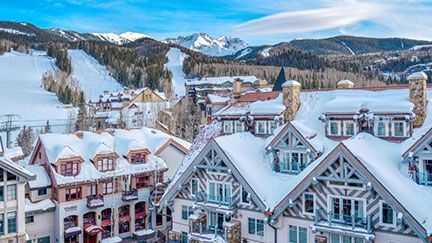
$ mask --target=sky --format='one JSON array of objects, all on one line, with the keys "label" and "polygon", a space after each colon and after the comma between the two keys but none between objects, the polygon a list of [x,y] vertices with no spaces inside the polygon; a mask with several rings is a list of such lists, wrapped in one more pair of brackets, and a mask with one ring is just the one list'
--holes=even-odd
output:
[{"label": "sky", "polygon": [[0,9],[0,19],[5,20],[31,23],[43,28],[50,28],[55,27],[74,30],[81,32],[112,32],[117,33],[129,31],[144,33],[159,39],[200,32],[205,32],[214,36],[224,35],[243,38],[246,42],[254,45],[263,44],[273,44],[294,39],[317,38],[322,38],[340,35],[350,35],[376,37],[401,37],[432,40],[432,0],[180,0],[65,0],[61,1],[57,0],[3,0]]}]

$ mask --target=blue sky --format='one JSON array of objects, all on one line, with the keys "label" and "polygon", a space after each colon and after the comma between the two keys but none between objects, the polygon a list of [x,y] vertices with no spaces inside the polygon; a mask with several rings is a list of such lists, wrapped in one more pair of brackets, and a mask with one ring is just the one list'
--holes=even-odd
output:
[{"label": "blue sky", "polygon": [[199,32],[206,32],[214,36],[223,35],[240,37],[252,44],[275,43],[296,38],[319,38],[344,34],[361,36],[384,37],[402,37],[432,40],[432,0],[292,0],[186,0],[181,1],[167,0],[56,0],[45,0],[31,1],[13,0],[3,1],[0,10],[1,19],[5,20],[29,22],[44,28],[56,27],[76,30],[82,32],[123,32],[128,31],[141,32],[159,38],[172,37]]}]

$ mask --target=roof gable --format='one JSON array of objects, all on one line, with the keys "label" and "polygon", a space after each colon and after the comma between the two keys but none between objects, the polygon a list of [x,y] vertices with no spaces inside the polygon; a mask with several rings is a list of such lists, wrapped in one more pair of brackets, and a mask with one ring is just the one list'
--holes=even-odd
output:
[{"label": "roof gable", "polygon": [[279,217],[288,206],[290,201],[294,200],[300,196],[319,176],[326,172],[336,159],[340,159],[341,157],[345,160],[349,161],[350,166],[363,176],[376,192],[398,211],[404,215],[405,222],[417,233],[419,237],[426,237],[426,231],[422,226],[398,200],[382,183],[363,163],[359,158],[355,155],[341,142],[337,147],[324,158],[314,165],[312,169],[309,173],[305,173],[297,185],[275,208],[274,213],[274,217]]}]

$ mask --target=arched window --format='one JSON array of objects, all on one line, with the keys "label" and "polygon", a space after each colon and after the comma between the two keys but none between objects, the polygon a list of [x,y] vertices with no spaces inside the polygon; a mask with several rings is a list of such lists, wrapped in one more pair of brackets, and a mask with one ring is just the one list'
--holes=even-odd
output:
[{"label": "arched window", "polygon": [[112,213],[111,208],[107,208],[107,209],[102,210],[101,214],[102,220],[102,229],[103,227],[102,235],[102,239],[108,238],[111,237],[112,227]]},{"label": "arched window", "polygon": [[124,205],[120,207],[119,207],[118,211],[119,225],[119,233],[125,233],[130,231],[130,210],[129,205]]},{"label": "arched window", "polygon": [[96,212],[89,212],[83,215],[83,224],[84,228],[85,228],[91,225],[96,225]]}]

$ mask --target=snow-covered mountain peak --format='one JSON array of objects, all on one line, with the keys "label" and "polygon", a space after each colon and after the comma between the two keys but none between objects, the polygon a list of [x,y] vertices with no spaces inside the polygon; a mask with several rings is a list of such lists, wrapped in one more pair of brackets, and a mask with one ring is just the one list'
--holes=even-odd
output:
[{"label": "snow-covered mountain peak", "polygon": [[132,42],[141,38],[153,38],[149,36],[141,33],[133,32],[125,32],[120,34],[112,33],[92,33],[92,35],[93,35],[104,41],[107,41],[115,44],[119,44],[119,45],[127,43]]},{"label": "snow-covered mountain peak", "polygon": [[165,40],[166,42],[180,45],[186,48],[201,52],[207,55],[214,56],[220,56],[231,55],[242,49],[248,47],[249,45],[239,38],[228,37],[224,36],[216,37],[216,38],[211,36],[206,33],[196,33],[186,36],[180,36],[176,38],[169,38]]}]

